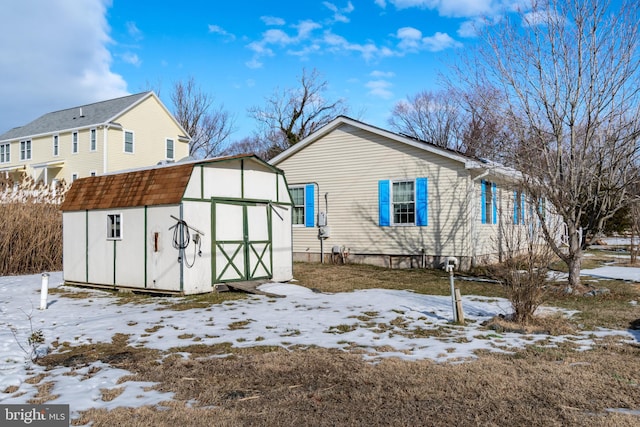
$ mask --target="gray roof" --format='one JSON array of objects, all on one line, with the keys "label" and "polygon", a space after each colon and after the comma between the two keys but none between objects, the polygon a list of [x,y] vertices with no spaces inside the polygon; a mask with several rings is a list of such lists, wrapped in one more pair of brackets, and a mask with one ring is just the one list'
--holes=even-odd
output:
[{"label": "gray roof", "polygon": [[0,135],[0,141],[11,140],[38,135],[53,133],[64,130],[87,127],[108,123],[129,108],[146,97],[152,95],[152,92],[143,92],[137,94],[85,105],[48,113],[23,126],[14,128]]}]

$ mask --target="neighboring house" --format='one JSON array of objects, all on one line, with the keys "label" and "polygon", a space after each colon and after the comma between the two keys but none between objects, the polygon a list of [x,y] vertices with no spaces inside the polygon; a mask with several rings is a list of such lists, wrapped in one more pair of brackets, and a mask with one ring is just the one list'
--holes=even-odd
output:
[{"label": "neighboring house", "polygon": [[519,175],[512,170],[408,137],[341,116],[271,160],[271,164],[284,170],[294,202],[293,221],[293,244],[294,260],[315,261],[326,260],[335,253],[348,253],[348,261],[369,263],[393,267],[441,266],[449,257],[457,257],[463,268],[500,256],[503,224],[520,224],[525,209],[513,187]]},{"label": "neighboring house", "polygon": [[77,179],[68,191],[63,204],[63,266],[65,282],[109,288],[126,288],[151,292],[192,294],[212,291],[217,284],[261,279],[266,280],[286,281],[292,279],[291,230],[291,200],[282,171],[253,156],[248,155],[172,164],[123,173]]},{"label": "neighboring house", "polygon": [[152,165],[162,161],[174,161],[188,156],[190,137],[152,91],[127,96],[49,113],[23,126],[12,129],[0,136],[0,171],[18,182],[25,174],[47,184],[64,179],[68,184],[80,177],[99,175],[120,170]]}]

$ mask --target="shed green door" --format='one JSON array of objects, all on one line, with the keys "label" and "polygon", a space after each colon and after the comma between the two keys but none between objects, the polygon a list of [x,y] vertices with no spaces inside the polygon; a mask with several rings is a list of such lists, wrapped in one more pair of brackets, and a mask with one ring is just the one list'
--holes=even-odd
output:
[{"label": "shed green door", "polygon": [[220,201],[212,200],[213,254],[213,273],[214,283],[267,279],[272,278],[271,212],[268,204],[239,202]]}]

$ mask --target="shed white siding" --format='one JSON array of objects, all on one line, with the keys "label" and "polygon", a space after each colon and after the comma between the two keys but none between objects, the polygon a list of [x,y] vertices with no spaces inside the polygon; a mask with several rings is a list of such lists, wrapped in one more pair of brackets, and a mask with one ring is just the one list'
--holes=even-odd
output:
[{"label": "shed white siding", "polygon": [[[111,287],[192,294],[212,291],[213,284],[234,281],[261,279],[285,281],[292,279],[291,228],[291,202],[283,173],[254,157],[242,156],[218,161],[210,160],[188,167],[176,164],[175,169],[186,173],[169,175],[163,170],[155,174],[140,171],[131,173],[129,182],[126,174],[117,175],[117,185],[110,189],[100,188],[99,182],[111,183],[108,176],[79,180],[80,185],[67,206],[63,205],[64,245],[64,281]],[[125,203],[128,197],[140,204],[140,196],[145,199],[144,205],[105,208],[94,200],[100,208],[82,210],[81,193],[90,198],[126,187],[128,182],[139,187],[116,203]],[[113,240],[107,233],[109,215],[121,215],[121,235]],[[190,238],[185,250],[176,249],[175,242],[188,242],[184,234],[173,235],[180,220],[188,226]],[[173,184],[182,186],[170,189],[178,196],[169,204],[153,204],[155,200],[168,200],[161,195]]]}]

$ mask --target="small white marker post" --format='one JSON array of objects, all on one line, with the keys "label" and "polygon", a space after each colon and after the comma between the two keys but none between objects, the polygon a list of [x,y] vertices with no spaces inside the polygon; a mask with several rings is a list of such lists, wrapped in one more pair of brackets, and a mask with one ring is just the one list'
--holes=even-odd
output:
[{"label": "small white marker post", "polygon": [[45,310],[47,307],[48,285],[49,274],[48,273],[44,273],[42,274],[41,295],[40,306],[40,310]]}]

